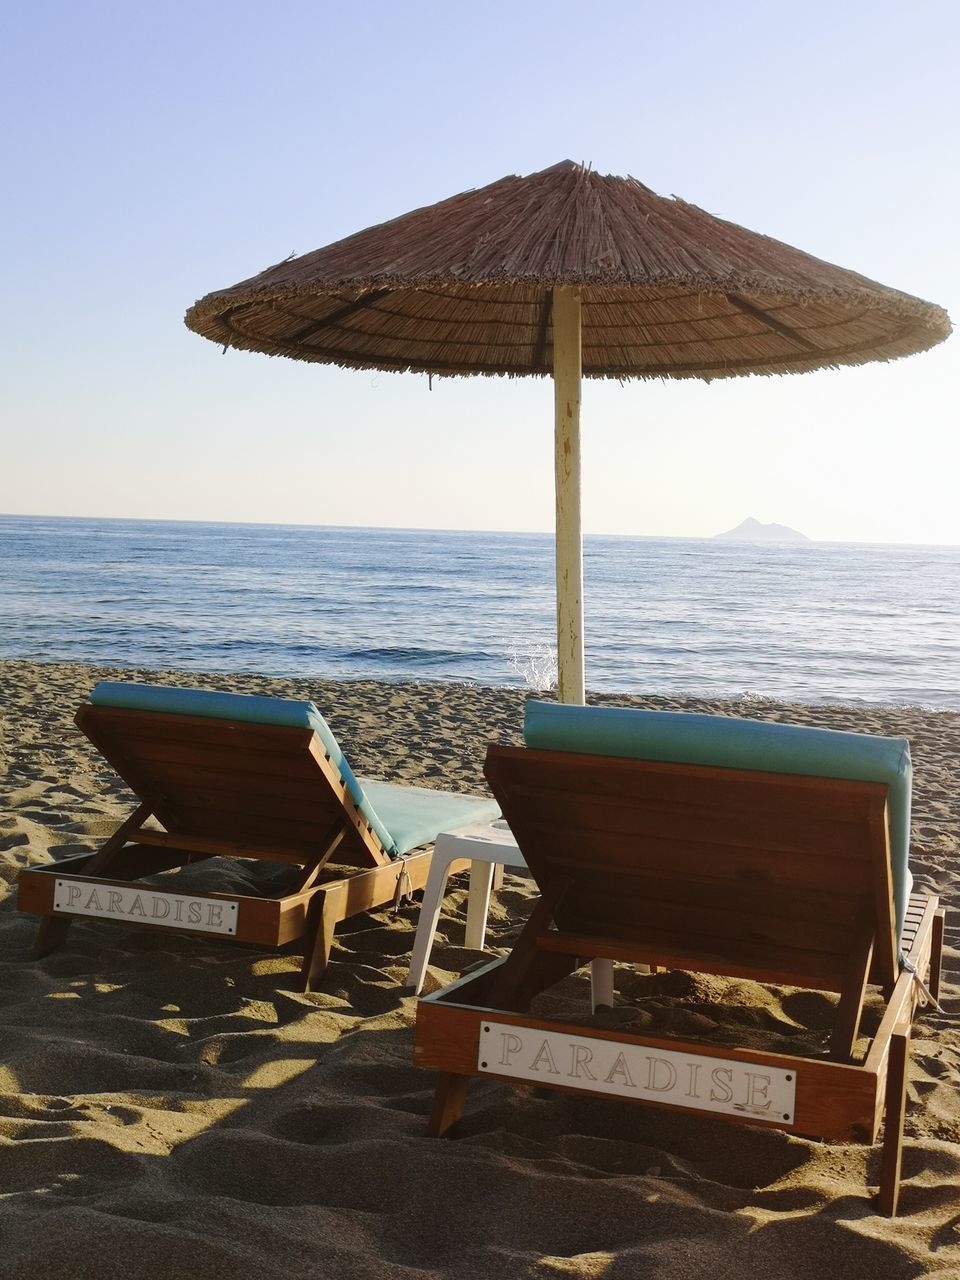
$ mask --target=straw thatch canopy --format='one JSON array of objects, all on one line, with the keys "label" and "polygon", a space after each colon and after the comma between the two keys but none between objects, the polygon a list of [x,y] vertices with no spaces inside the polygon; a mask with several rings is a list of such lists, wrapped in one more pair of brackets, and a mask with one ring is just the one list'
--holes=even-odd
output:
[{"label": "straw thatch canopy", "polygon": [[681,199],[660,197],[635,179],[601,175],[568,161],[527,177],[512,176],[360,232],[328,247],[287,260],[236,286],[209,294],[187,311],[187,326],[221,345],[349,367],[448,374],[550,375],[552,368],[552,287],[578,286],[582,305],[582,355],[584,376],[713,378],[749,373],[783,373],[897,358],[928,348],[949,335],[950,322],[943,309],[706,213]]}]

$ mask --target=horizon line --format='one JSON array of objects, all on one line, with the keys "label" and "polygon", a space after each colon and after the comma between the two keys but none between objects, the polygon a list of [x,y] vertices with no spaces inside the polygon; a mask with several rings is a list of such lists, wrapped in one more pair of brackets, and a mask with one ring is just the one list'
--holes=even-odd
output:
[{"label": "horizon line", "polygon": [[[48,520],[217,526],[254,528],[322,529],[404,533],[487,534],[513,536],[554,537],[554,529],[530,530],[476,528],[470,529],[422,526],[318,524],[285,521],[221,520],[190,518],[131,516],[70,515],[35,512],[30,513],[0,512],[0,520]],[[873,540],[818,539],[803,534],[802,540],[750,539],[724,538],[729,529],[716,534],[634,534],[618,532],[583,532],[583,538],[617,538],[638,540],[717,541],[742,542],[751,545],[767,545],[799,547],[805,543],[822,546],[908,547],[951,550],[960,549],[960,543],[902,542]]]}]

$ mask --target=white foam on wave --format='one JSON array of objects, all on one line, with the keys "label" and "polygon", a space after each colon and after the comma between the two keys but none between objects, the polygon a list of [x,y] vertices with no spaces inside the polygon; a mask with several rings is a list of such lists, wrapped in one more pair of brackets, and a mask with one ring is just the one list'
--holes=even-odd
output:
[{"label": "white foam on wave", "polygon": [[515,643],[509,647],[507,657],[511,667],[523,680],[527,687],[537,692],[548,692],[556,689],[558,681],[557,651],[541,642],[522,645]]}]

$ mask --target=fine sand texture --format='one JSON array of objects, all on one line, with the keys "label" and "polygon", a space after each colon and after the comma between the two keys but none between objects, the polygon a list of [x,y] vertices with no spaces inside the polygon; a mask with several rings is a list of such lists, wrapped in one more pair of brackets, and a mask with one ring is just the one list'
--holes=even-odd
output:
[{"label": "fine sand texture", "polygon": [[[919,888],[938,893],[949,910],[944,1011],[919,1015],[912,1047],[901,1211],[894,1221],[877,1216],[865,1185],[876,1183],[879,1149],[808,1141],[779,1132],[590,1098],[474,1081],[457,1137],[436,1141],[425,1132],[435,1080],[411,1064],[415,999],[403,988],[416,921],[417,905],[355,917],[339,927],[330,968],[315,994],[291,992],[301,956],[296,943],[276,951],[85,920],[74,924],[64,945],[41,962],[29,958],[37,922],[14,909],[18,870],[96,847],[133,808],[133,797],[72,725],[74,712],[97,678],[132,679],[315,699],[359,771],[375,777],[480,793],[486,744],[519,742],[524,692],[517,690],[93,670],[78,666],[1,662],[0,687],[0,1279],[65,1280],[194,1276],[206,1280],[561,1280],[734,1279],[756,1275],[801,1280],[897,1280],[924,1275],[960,1278],[960,1035],[957,1027],[960,901],[960,713],[874,708],[809,708],[762,702],[727,704],[631,697],[590,701],[715,712],[908,737],[916,768],[912,866]],[[755,1044],[824,1043],[834,997],[676,973],[642,976],[621,965],[614,1021]],[[483,958],[463,947],[466,883],[452,879],[428,975],[430,990]],[[509,876],[491,909],[490,950],[505,952],[534,898],[528,881]],[[583,1012],[588,980],[578,974],[551,993],[554,1014]],[[229,888],[230,866],[209,863],[210,888]]]}]

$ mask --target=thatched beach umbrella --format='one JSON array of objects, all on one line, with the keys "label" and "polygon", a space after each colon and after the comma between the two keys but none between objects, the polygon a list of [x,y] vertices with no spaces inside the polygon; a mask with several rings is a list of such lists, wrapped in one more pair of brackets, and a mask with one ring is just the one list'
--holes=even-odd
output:
[{"label": "thatched beach umbrella", "polygon": [[633,178],[603,176],[568,160],[529,177],[512,176],[365,230],[317,251],[285,261],[233,287],[210,293],[187,311],[186,324],[220,345],[354,368],[450,375],[552,375],[555,381],[558,660],[561,699],[584,701],[579,417],[581,377],[647,378],[690,377],[708,380],[745,374],[787,373],[898,358],[928,348],[947,336],[951,326],[944,310],[711,215],[677,198],[662,198]]}]

